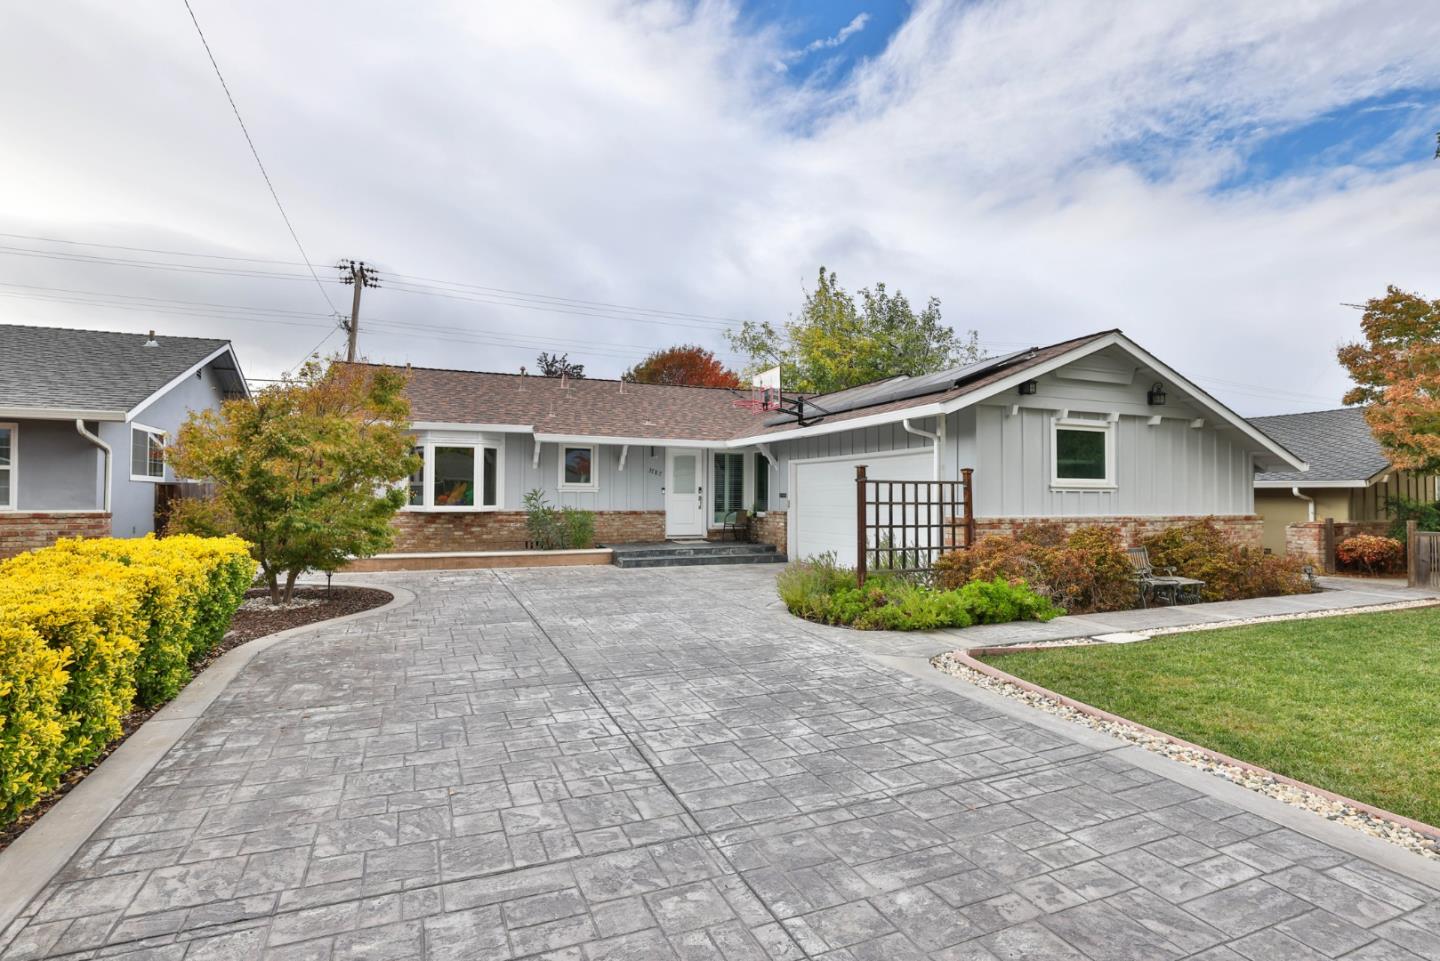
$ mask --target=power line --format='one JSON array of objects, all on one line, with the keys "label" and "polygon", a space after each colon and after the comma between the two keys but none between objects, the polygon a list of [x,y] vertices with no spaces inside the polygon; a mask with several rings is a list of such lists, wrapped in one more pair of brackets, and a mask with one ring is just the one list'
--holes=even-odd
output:
[{"label": "power line", "polygon": [[338,312],[318,276],[280,200],[269,175],[265,168],[234,99],[220,69],[191,5],[189,0],[183,0],[185,6],[234,114],[274,202],[310,274],[332,312],[338,316]]},{"label": "power line", "polygon": [[305,263],[272,259],[243,257],[180,251],[94,242],[84,242],[34,235],[0,232],[0,237],[44,242],[48,243],[101,248],[175,256],[291,266],[305,266]]},{"label": "power line", "polygon": [[89,254],[39,250],[32,248],[0,245],[0,254],[32,257],[82,263],[92,263],[148,269],[170,270],[215,275],[225,275],[263,279],[304,280],[312,279],[308,275],[297,273],[284,273],[272,271],[193,264],[181,264],[165,262],[111,257]]}]

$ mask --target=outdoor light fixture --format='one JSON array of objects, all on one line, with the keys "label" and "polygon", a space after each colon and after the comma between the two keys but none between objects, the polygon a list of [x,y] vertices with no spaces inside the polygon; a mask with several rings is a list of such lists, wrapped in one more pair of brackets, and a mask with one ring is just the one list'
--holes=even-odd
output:
[{"label": "outdoor light fixture", "polygon": [[1166,393],[1163,384],[1156,382],[1152,386],[1147,393],[1147,401],[1150,406],[1164,406],[1166,403]]},{"label": "outdoor light fixture", "polygon": [[1018,393],[1021,395],[1033,395],[1037,393],[1038,385],[1036,380],[1028,380],[1018,385]]}]

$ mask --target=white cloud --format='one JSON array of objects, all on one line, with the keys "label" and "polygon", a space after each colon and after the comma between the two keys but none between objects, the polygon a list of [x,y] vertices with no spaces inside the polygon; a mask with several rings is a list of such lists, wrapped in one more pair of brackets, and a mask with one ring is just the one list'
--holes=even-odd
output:
[{"label": "white cloud", "polygon": [[[854,287],[883,279],[917,299],[940,295],[947,319],[997,344],[1037,343],[1118,325],[1183,371],[1271,391],[1251,396],[1220,384],[1216,391],[1247,413],[1322,405],[1343,389],[1332,347],[1355,330],[1355,312],[1339,304],[1380,293],[1389,281],[1438,294],[1432,227],[1440,211],[1440,162],[1417,162],[1380,173],[1351,168],[1308,169],[1287,180],[1217,194],[1212,187],[1241,168],[1247,131],[1284,129],[1363,98],[1440,84],[1440,24],[1403,2],[1185,6],[1135,2],[1105,9],[1060,3],[920,3],[888,48],[837,89],[790,84],[771,67],[786,51],[776,32],[752,33],[727,3],[534,3],[496,7],[350,5],[345,15],[269,0],[238,7],[199,5],[197,11],[295,225],[317,262],[359,256],[400,273],[708,315],[779,318],[796,308],[821,261]],[[25,94],[0,101],[0,231],[288,260],[295,257],[183,9],[92,4],[86,11],[20,7],[0,39],[0,82]],[[563,337],[629,356],[678,339],[723,346],[717,333],[407,295],[392,288],[367,293],[364,318],[503,331],[537,350],[374,333],[361,338],[371,356],[433,365],[514,369],[554,343],[612,375],[628,361],[554,339]],[[0,281],[324,312],[314,285],[85,265],[0,255]],[[324,331],[3,299],[6,317],[31,322],[233,336],[250,373],[266,376],[288,365]],[[866,26],[859,17],[827,42]]]}]

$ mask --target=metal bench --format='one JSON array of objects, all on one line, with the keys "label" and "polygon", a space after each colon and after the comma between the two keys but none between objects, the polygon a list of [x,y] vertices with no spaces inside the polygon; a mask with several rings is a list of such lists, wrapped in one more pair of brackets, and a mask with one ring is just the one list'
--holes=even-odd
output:
[{"label": "metal bench", "polygon": [[1127,554],[1135,570],[1134,574],[1142,608],[1148,608],[1150,601],[1167,601],[1171,604],[1192,603],[1200,601],[1205,581],[1176,575],[1174,568],[1165,567],[1157,574],[1144,547],[1128,548]]}]

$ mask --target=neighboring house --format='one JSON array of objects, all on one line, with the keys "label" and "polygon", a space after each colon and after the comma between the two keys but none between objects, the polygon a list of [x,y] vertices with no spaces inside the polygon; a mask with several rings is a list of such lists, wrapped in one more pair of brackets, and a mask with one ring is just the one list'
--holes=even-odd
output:
[{"label": "neighboring house", "polygon": [[481,551],[522,547],[525,540],[522,498],[529,489],[543,490],[552,503],[596,511],[596,539],[603,544],[707,536],[733,507],[754,511],[756,536],[800,558],[830,551],[847,564],[855,557],[855,466],[865,464],[872,479],[958,479],[962,468],[974,468],[974,507],[980,534],[1043,518],[1117,524],[1131,537],[1201,516],[1215,516],[1236,536],[1258,545],[1261,525],[1253,511],[1255,469],[1305,469],[1302,460],[1121,334],[1108,331],[923,377],[899,377],[806,401],[807,419],[737,407],[738,393],[724,390],[434,369],[411,369],[408,389],[414,435],[425,466],[410,481],[410,506],[396,517],[397,552]]},{"label": "neighboring house", "polygon": [[1438,500],[1435,476],[1395,470],[1374,437],[1360,406],[1295,414],[1251,418],[1252,423],[1310,464],[1309,472],[1278,470],[1256,474],[1255,511],[1264,518],[1264,546],[1275,553],[1314,553],[1313,532],[1287,534],[1287,527],[1332,519],[1339,525],[1338,540],[1353,533],[1381,533],[1388,527],[1390,499],[1395,498],[1432,502]]},{"label": "neighboring house", "polygon": [[159,488],[177,479],[165,462],[164,449],[191,411],[218,407],[224,398],[249,396],[230,342],[223,340],[8,325],[0,325],[0,557],[50,543],[59,535],[136,536],[153,531]]}]

